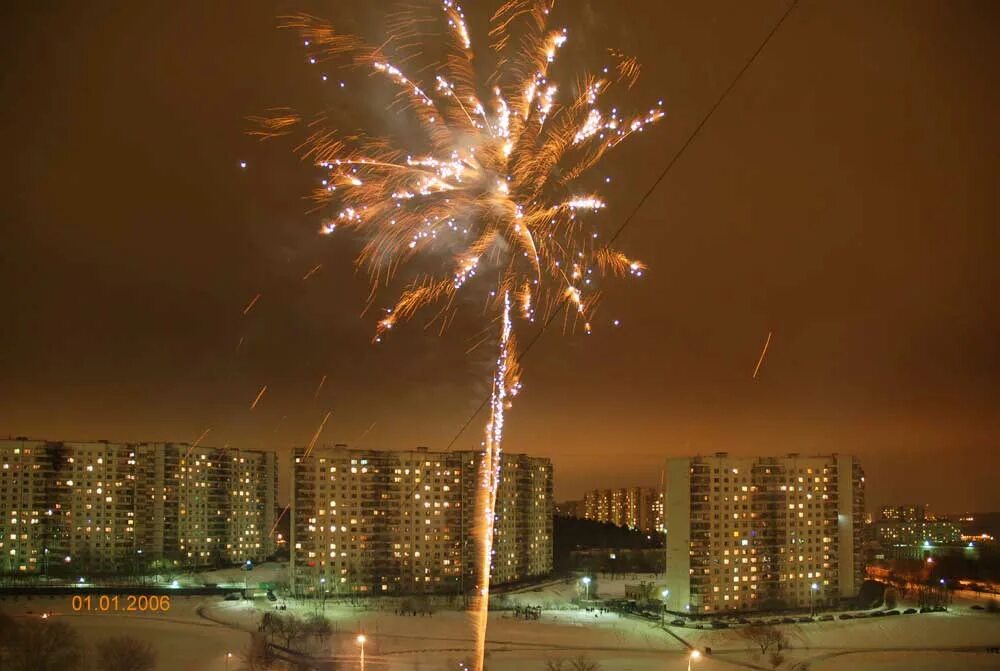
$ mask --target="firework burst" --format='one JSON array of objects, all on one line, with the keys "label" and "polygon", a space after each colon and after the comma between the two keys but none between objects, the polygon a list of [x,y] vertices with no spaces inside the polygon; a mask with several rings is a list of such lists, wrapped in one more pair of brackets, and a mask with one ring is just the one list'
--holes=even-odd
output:
[{"label": "firework burst", "polygon": [[[464,293],[479,298],[502,325],[484,451],[480,508],[480,615],[478,656],[481,669],[485,630],[485,602],[488,597],[489,561],[504,410],[519,386],[514,320],[546,319],[564,302],[569,306],[566,325],[591,331],[591,318],[601,294],[596,287],[599,276],[641,275],[645,265],[601,243],[599,214],[606,201],[587,187],[593,169],[610,150],[664,116],[659,104],[643,112],[626,116],[606,101],[614,88],[630,89],[640,74],[636,60],[609,50],[610,64],[599,73],[583,75],[564,88],[549,73],[570,33],[549,24],[553,0],[509,0],[492,16],[490,34],[496,71],[478,73],[471,35],[460,5],[448,0],[390,15],[387,26],[391,38],[381,46],[370,46],[358,37],[337,32],[325,21],[305,14],[283,18],[282,26],[297,30],[319,78],[329,80],[322,68],[349,67],[383,80],[397,95],[393,114],[405,114],[419,130],[419,138],[407,136],[404,142],[359,131],[341,132],[329,126],[326,112],[309,117],[284,108],[253,118],[253,134],[263,138],[299,133],[298,153],[322,172],[311,198],[325,217],[321,232],[354,231],[365,241],[356,263],[370,272],[372,291],[369,304],[394,284],[412,259],[423,256],[439,263],[435,271],[410,272],[389,308],[382,308],[372,338],[379,343],[393,327],[431,305],[440,306],[428,318],[442,329],[450,323]],[[412,65],[420,59],[431,62],[426,68]]]}]

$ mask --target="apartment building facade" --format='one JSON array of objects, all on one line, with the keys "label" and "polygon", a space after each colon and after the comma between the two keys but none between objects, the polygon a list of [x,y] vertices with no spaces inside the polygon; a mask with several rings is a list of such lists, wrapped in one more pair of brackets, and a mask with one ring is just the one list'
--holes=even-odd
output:
[{"label": "apartment building facade", "polygon": [[610,523],[649,533],[663,529],[663,494],[653,487],[629,487],[613,489],[597,489],[586,492],[583,505],[585,519]]},{"label": "apartment building facade", "polygon": [[[293,459],[290,581],[296,593],[307,595],[330,594],[470,593],[475,584],[474,508],[480,454],[472,452],[433,452],[423,448],[410,451],[358,450],[341,445],[313,450],[297,449]],[[548,574],[552,567],[552,467],[549,459],[504,454],[497,498],[491,581],[500,584]]]},{"label": "apartment building facade", "polygon": [[863,578],[862,535],[864,512],[864,474],[857,459],[847,455],[766,457],[731,457],[725,452],[713,456],[669,459],[666,465],[666,582],[668,611],[701,613],[782,608],[800,608],[833,604],[857,594]]},{"label": "apartment building facade", "polygon": [[268,532],[273,524],[277,469],[274,453],[211,448],[172,443],[71,442],[12,439],[0,441],[0,525],[0,572],[56,574],[62,572],[130,573],[159,560],[182,566],[198,566],[263,559],[274,551]]}]

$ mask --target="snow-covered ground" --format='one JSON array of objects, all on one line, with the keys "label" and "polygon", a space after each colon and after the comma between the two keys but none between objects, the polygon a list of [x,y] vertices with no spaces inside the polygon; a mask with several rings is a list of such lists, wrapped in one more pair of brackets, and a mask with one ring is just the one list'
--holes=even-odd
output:
[{"label": "snow-covered ground", "polygon": [[[543,671],[546,659],[585,655],[600,664],[602,671],[660,671],[687,668],[689,645],[713,651],[692,666],[699,671],[716,671],[770,667],[767,661],[754,656],[734,631],[670,627],[668,632],[645,620],[565,609],[578,590],[573,581],[523,589],[506,597],[514,603],[553,606],[536,621],[517,620],[511,612],[491,612],[487,639],[490,652],[489,671]],[[782,669],[795,669],[803,661],[811,671],[904,671],[928,671],[940,669],[1000,669],[1000,655],[968,650],[1000,645],[1000,616],[972,610],[962,601],[949,612],[781,626],[793,642]],[[218,597],[188,597],[177,595],[169,612],[143,615],[72,613],[68,596],[0,602],[0,609],[13,615],[50,610],[76,627],[87,641],[118,633],[129,633],[152,643],[160,653],[159,671],[225,671],[225,653],[234,652],[230,670],[239,668],[239,655],[263,613],[275,607],[265,599],[227,602]],[[365,668],[371,671],[457,671],[459,661],[468,658],[473,647],[473,625],[467,613],[441,610],[430,616],[400,616],[389,610],[367,610],[327,601],[325,612],[335,632],[329,641],[327,653],[341,659],[349,671],[357,671],[359,650],[354,637],[362,631],[368,637]],[[624,586],[644,580],[655,582],[655,576],[637,576],[619,580],[600,579],[599,591],[605,597],[624,594]],[[288,611],[303,615],[315,612],[319,603],[288,601]],[[243,574],[237,570],[232,576],[219,572],[205,582],[240,582]],[[268,572],[250,572],[264,582]]]},{"label": "snow-covered ground", "polygon": [[270,562],[253,566],[252,570],[246,571],[238,567],[213,570],[207,570],[177,575],[176,579],[179,585],[185,587],[190,586],[194,587],[212,584],[223,586],[235,586],[242,587],[245,583],[252,587],[264,583],[288,582],[287,564]]}]

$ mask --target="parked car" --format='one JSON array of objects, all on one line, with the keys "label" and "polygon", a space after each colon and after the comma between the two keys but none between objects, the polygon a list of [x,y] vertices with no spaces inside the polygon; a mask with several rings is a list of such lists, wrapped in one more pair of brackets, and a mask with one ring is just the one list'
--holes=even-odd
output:
[{"label": "parked car", "polygon": [[795,624],[796,622],[795,618],[789,617],[783,617],[785,618],[781,618],[780,622],[786,624]]},{"label": "parked car", "polygon": [[751,624],[751,620],[742,617],[737,619],[737,622],[742,625],[747,625]]},{"label": "parked car", "polygon": [[918,612],[917,609],[913,608],[908,608],[903,611],[903,614],[914,614]]},{"label": "parked car", "polygon": [[766,623],[768,625],[777,625],[782,623],[782,620],[778,618],[772,618],[774,619],[767,620]]},{"label": "parked car", "polygon": [[818,617],[818,620],[826,622],[834,620],[834,616],[830,614],[825,614]]},{"label": "parked car", "polygon": [[800,623],[810,623],[814,621],[812,617],[808,616],[802,616],[804,617],[800,617],[796,620]]},{"label": "parked car", "polygon": [[924,606],[919,609],[920,614],[921,613],[927,613],[932,612],[935,610],[933,608],[928,606]]},{"label": "parked car", "polygon": [[722,629],[729,628],[729,624],[727,622],[719,620],[713,620],[711,623],[711,627],[714,629]]},{"label": "parked car", "polygon": [[947,611],[947,607],[942,605],[933,606],[934,612],[945,612]]},{"label": "parked car", "polygon": [[886,611],[876,611],[872,613],[871,613],[870,617],[884,617],[887,615]]},{"label": "parked car", "polygon": [[900,611],[896,609],[890,609],[892,610],[885,611],[885,615],[889,616],[893,616],[900,615]]},{"label": "parked car", "polygon": [[681,627],[685,625],[685,621],[682,619],[674,619],[669,623],[673,626]]},{"label": "parked car", "polygon": [[240,600],[240,596],[238,593],[230,592],[225,595],[224,600],[229,601],[236,601]]},{"label": "parked car", "polygon": [[268,600],[272,602],[277,601],[277,598],[273,591],[274,590],[268,589],[266,593],[266,596]]},{"label": "parked car", "polygon": [[976,610],[984,610],[984,608],[983,606],[978,604],[975,604],[971,606],[971,609]]},{"label": "parked car", "polygon": [[839,614],[839,619],[842,620],[847,620],[854,619],[854,616],[848,613],[844,613],[840,615]]}]

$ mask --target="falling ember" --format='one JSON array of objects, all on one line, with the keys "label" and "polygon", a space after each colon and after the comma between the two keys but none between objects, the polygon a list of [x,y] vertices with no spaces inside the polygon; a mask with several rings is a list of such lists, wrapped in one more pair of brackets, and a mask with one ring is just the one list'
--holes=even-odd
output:
[{"label": "falling ember", "polygon": [[326,381],[327,377],[324,373],[315,391],[314,395],[314,399],[318,397]]},{"label": "falling ember", "polygon": [[244,309],[243,312],[244,315],[248,314],[249,312],[255,305],[261,297],[261,293],[257,293]]},{"label": "falling ember", "polygon": [[312,437],[304,454],[305,458],[309,456],[313,450],[328,420],[332,413],[332,411],[328,411],[324,417],[320,425]]},{"label": "falling ember", "polygon": [[754,370],[753,374],[752,379],[756,379],[759,370],[765,357],[772,336],[772,332],[769,331],[761,353]]},{"label": "falling ember", "polygon": [[[462,8],[453,0],[444,0],[424,8],[414,5],[394,16],[382,46],[366,45],[360,37],[344,34],[312,15],[287,16],[282,27],[294,29],[310,44],[311,59],[356,69],[397,95],[387,114],[410,115],[420,152],[414,154],[394,144],[392,139],[358,132],[342,133],[326,125],[326,115],[301,115],[279,107],[268,115],[249,118],[258,128],[250,133],[265,138],[298,132],[297,150],[319,173],[311,198],[323,217],[323,234],[356,233],[365,241],[356,262],[370,273],[373,299],[396,279],[404,288],[376,320],[372,342],[378,343],[424,308],[442,306],[429,321],[447,327],[467,294],[483,298],[486,316],[502,323],[477,517],[484,524],[477,536],[480,547],[490,550],[496,479],[499,475],[504,409],[517,390],[513,316],[528,323],[568,303],[567,319],[589,331],[604,277],[641,277],[646,266],[595,240],[615,238],[598,234],[606,201],[589,187],[603,178],[592,173],[610,151],[665,115],[658,105],[630,115],[605,102],[613,89],[625,94],[639,74],[638,62],[613,51],[617,72],[583,73],[579,86],[559,86],[549,73],[570,33],[549,23],[553,0],[506,0],[493,16],[490,34],[500,67],[496,73],[480,73]],[[480,584],[476,671],[483,671],[490,553],[479,556]],[[408,262],[423,258],[418,272]],[[441,50],[441,62],[427,62]],[[434,49],[410,48],[429,43]],[[369,126],[384,127],[382,118]]]},{"label": "falling ember", "polygon": [[311,276],[317,272],[322,268],[322,264],[317,264],[305,274],[302,278],[303,281],[308,280]]},{"label": "falling ember", "polygon": [[202,433],[187,450],[184,457],[184,463],[188,459],[192,451],[201,443],[211,430],[210,428],[206,428]]},{"label": "falling ember", "polygon": [[254,409],[266,391],[267,389],[267,385],[264,385],[260,390],[256,397],[250,406],[250,409]]},{"label": "falling ember", "polygon": [[245,336],[241,336],[236,347],[235,351],[237,354],[240,350],[244,342],[245,338]]},{"label": "falling ember", "polygon": [[279,515],[276,519],[269,533],[269,537],[273,537],[273,536],[285,514],[287,513],[289,509],[291,504],[287,504]]},{"label": "falling ember", "polygon": [[377,423],[373,421],[361,435],[357,439],[354,443],[359,443],[363,439],[374,429]]}]

